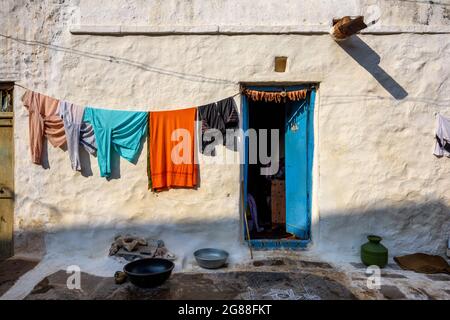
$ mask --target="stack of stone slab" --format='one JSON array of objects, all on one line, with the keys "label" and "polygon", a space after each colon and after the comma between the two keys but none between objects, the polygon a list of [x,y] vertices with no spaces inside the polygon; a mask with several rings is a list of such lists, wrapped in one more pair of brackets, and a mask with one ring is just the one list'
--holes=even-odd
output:
[{"label": "stack of stone slab", "polygon": [[170,260],[175,260],[176,256],[167,249],[163,241],[159,239],[147,238],[129,235],[117,235],[114,241],[111,246],[109,253],[109,256],[114,256],[121,257],[129,261],[146,258],[162,258]]}]

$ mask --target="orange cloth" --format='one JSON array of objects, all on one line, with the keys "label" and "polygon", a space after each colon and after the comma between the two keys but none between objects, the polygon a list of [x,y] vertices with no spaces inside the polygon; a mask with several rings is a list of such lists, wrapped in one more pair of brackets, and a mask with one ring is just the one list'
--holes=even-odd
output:
[{"label": "orange cloth", "polygon": [[[198,166],[195,162],[195,130],[196,108],[189,108],[180,110],[168,111],[151,112],[149,118],[149,150],[151,182],[153,191],[159,191],[174,187],[196,188],[198,184]],[[182,160],[176,157],[172,160],[172,154],[181,156]],[[173,132],[178,129],[185,129],[178,132],[179,134]],[[171,141],[173,136],[175,141]]]},{"label": "orange cloth", "polygon": [[23,96],[22,99],[24,106],[29,110],[29,135],[31,155],[33,163],[41,164],[41,158],[44,136],[46,136],[50,143],[55,147],[60,147],[66,143],[66,139],[63,121],[58,114],[59,100],[55,99],[33,91],[27,90]]}]

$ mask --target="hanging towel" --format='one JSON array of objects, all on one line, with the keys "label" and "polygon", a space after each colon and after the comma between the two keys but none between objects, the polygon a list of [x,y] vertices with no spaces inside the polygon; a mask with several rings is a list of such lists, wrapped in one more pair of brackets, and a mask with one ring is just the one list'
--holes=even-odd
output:
[{"label": "hanging towel", "polygon": [[79,147],[80,143],[84,147],[86,151],[92,154],[95,154],[97,150],[93,128],[90,124],[82,121],[85,108],[65,101],[60,101],[59,106],[59,116],[63,119],[66,138],[67,140],[67,147],[71,163],[72,169],[79,171],[81,170],[81,165],[79,151]]},{"label": "hanging towel", "polygon": [[[223,139],[222,144],[227,146],[226,135],[226,129],[239,129],[239,117],[233,96],[216,102],[198,107],[199,119],[202,123],[202,135],[201,152],[204,153],[207,146],[211,144],[217,145],[217,142],[209,140],[207,132],[211,129],[218,130],[222,135]],[[215,156],[215,150],[211,148],[211,155]]]},{"label": "hanging towel", "polygon": [[30,90],[27,90],[23,96],[22,99],[24,106],[29,110],[29,136],[31,156],[34,164],[42,164],[42,154],[44,135],[54,147],[60,147],[66,143],[66,139],[63,121],[58,115],[58,110],[59,100],[47,96]]},{"label": "hanging towel", "polygon": [[450,157],[450,119],[444,117],[439,114],[438,113],[437,118],[436,139],[434,154],[439,157],[445,156]]},{"label": "hanging towel", "polygon": [[198,167],[196,163],[195,150],[195,130],[196,108],[189,108],[182,110],[150,112],[149,149],[151,184],[152,190],[159,191],[175,187],[194,188],[198,186]]},{"label": "hanging towel", "polygon": [[101,177],[110,177],[112,169],[111,166],[111,158],[113,151],[132,163],[136,161],[142,144],[141,141],[146,134],[147,130],[147,112],[137,112],[100,109],[90,107],[86,107],[84,112],[83,121],[91,124],[94,130],[95,138],[97,146],[97,157]]},{"label": "hanging towel", "polygon": [[[151,173],[150,154],[150,136],[151,132],[149,128],[148,132],[147,147],[147,170],[148,184],[148,188],[149,190],[152,189]],[[150,129],[150,111],[148,114],[148,125]]]}]

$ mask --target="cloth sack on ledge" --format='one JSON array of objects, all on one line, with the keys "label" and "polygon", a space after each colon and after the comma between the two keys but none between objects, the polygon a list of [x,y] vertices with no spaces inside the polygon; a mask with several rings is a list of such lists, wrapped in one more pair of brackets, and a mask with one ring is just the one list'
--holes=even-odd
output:
[{"label": "cloth sack on ledge", "polygon": [[394,260],[402,269],[414,271],[420,273],[430,274],[439,273],[445,273],[450,274],[450,267],[446,260],[440,256],[436,255],[430,255],[422,253],[417,253],[409,255],[394,257]]}]

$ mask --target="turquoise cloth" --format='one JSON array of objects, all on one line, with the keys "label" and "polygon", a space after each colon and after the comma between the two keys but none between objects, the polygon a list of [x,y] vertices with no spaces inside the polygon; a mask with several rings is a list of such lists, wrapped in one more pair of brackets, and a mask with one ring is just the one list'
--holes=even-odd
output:
[{"label": "turquoise cloth", "polygon": [[101,109],[90,107],[86,107],[84,112],[83,121],[91,124],[93,128],[97,144],[97,153],[98,163],[101,177],[110,177],[111,173],[111,158],[114,151],[122,157],[131,162],[136,161],[141,148],[141,139],[146,136],[148,125],[148,112],[136,112]]}]

